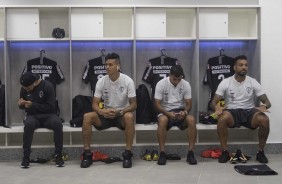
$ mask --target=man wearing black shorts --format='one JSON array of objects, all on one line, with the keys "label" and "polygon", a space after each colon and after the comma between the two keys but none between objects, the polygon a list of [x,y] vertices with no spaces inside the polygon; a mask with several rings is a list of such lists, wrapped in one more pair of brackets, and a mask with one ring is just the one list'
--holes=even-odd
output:
[{"label": "man wearing black shorts", "polygon": [[157,111],[159,112],[158,117],[158,128],[157,132],[159,144],[160,154],[158,162],[158,165],[166,165],[165,143],[167,132],[172,126],[178,126],[182,130],[187,129],[187,135],[189,142],[188,152],[186,161],[192,165],[196,165],[197,161],[194,156],[193,150],[194,150],[197,133],[196,126],[196,122],[195,118],[191,115],[189,113],[192,107],[192,102],[191,87],[189,83],[183,79],[184,74],[182,69],[180,65],[176,65],[171,68],[169,76],[159,81],[156,86],[155,97],[155,106]]},{"label": "man wearing black shorts", "polygon": [[[123,157],[123,168],[128,168],[132,167],[132,161],[131,159],[133,155],[131,151],[135,132],[134,120],[134,116],[133,112],[135,111],[137,106],[136,99],[135,89],[133,81],[130,77],[120,72],[120,62],[119,55],[115,53],[111,53],[106,56],[106,70],[107,74],[98,80],[95,91],[92,105],[93,111],[88,113],[84,114],[82,130],[84,146],[83,158],[81,164],[81,168],[85,168],[89,167],[92,163],[92,153],[90,149],[92,130],[92,125],[94,125],[96,129],[103,130],[112,127],[116,127],[120,129],[125,131],[126,148],[122,155]],[[102,109],[99,108],[99,104],[102,98],[103,96],[104,102],[104,108]]]},{"label": "man wearing black shorts", "polygon": [[[247,76],[248,64],[246,56],[242,55],[236,57],[234,67],[235,74],[232,76],[223,80],[219,85],[216,92],[214,97],[211,103],[211,107],[219,117],[218,119],[217,128],[220,143],[223,149],[221,157],[219,159],[219,163],[226,163],[229,159],[229,155],[227,143],[228,133],[228,128],[232,128],[237,127],[244,126],[248,128],[253,129],[259,128],[258,135],[259,140],[258,151],[256,157],[257,161],[261,163],[268,163],[268,159],[266,157],[264,153],[264,149],[269,133],[269,117],[265,114],[271,106],[271,104],[265,93],[264,93],[260,84],[253,78]],[[262,105],[255,107],[254,97],[257,97],[260,101]],[[220,105],[216,105],[223,97],[225,100],[225,107],[221,107]]]}]

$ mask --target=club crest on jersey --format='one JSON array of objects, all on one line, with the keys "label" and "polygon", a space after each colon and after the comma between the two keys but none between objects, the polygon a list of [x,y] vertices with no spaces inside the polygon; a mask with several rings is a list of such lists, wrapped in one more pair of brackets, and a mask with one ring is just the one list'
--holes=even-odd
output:
[{"label": "club crest on jersey", "polygon": [[124,87],[122,85],[119,89],[121,93],[124,91]]},{"label": "club crest on jersey", "polygon": [[248,88],[246,89],[249,94],[251,92],[251,88],[250,87],[246,87]]},{"label": "club crest on jersey", "polygon": [[42,98],[44,94],[43,91],[40,91],[39,93],[39,97]]},{"label": "club crest on jersey", "polygon": [[179,93],[180,95],[183,91],[183,88],[179,88]]}]

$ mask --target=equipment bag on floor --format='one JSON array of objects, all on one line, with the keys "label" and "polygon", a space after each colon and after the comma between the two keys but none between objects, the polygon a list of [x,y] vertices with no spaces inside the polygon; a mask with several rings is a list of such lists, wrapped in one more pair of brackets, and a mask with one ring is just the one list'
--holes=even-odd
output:
[{"label": "equipment bag on floor", "polygon": [[258,165],[238,165],[234,166],[235,171],[239,172],[240,174],[249,175],[277,175],[278,173],[274,171],[266,165],[262,164]]}]

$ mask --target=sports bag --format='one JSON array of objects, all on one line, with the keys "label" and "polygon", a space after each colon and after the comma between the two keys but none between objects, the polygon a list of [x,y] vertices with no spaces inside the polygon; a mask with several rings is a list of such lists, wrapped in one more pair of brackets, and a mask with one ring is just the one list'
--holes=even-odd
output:
[{"label": "sports bag", "polygon": [[82,127],[83,120],[83,116],[85,113],[93,111],[92,108],[92,97],[90,96],[76,95],[72,101],[72,119],[70,122],[71,127]]},{"label": "sports bag", "polygon": [[265,164],[262,164],[258,165],[238,165],[234,166],[235,171],[236,171],[241,174],[248,175],[277,175],[278,173],[274,171],[266,165]]},{"label": "sports bag", "polygon": [[52,37],[58,39],[64,38],[65,37],[65,33],[64,29],[58,28],[54,28],[52,32]]}]

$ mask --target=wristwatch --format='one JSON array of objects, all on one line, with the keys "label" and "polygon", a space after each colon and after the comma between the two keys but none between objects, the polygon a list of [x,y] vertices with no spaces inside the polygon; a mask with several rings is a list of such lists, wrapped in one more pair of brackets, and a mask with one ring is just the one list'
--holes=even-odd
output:
[{"label": "wristwatch", "polygon": [[119,112],[120,116],[123,116],[124,113],[123,110],[120,110]]}]

